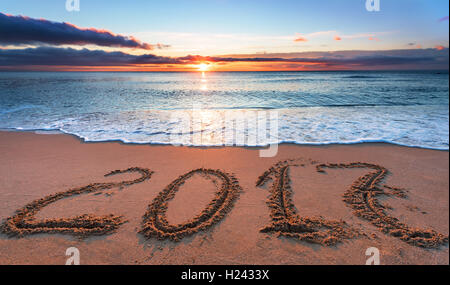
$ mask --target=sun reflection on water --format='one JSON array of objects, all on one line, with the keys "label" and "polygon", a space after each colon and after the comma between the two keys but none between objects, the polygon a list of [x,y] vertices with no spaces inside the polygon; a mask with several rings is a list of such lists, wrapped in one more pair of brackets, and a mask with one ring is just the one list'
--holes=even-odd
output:
[{"label": "sun reflection on water", "polygon": [[200,90],[204,91],[208,90],[208,87],[206,83],[207,83],[206,75],[205,71],[202,71],[201,76],[201,80],[200,80],[202,83],[200,87]]}]

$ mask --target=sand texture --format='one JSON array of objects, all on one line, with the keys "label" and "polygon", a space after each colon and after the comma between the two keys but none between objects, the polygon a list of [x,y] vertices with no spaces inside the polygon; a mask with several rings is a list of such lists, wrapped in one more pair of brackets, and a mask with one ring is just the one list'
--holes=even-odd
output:
[{"label": "sand texture", "polygon": [[380,264],[449,264],[448,238],[449,228],[449,151],[430,150],[383,144],[367,144],[318,146],[280,145],[277,156],[270,158],[260,158],[258,148],[225,147],[221,148],[200,148],[122,144],[117,142],[99,143],[85,143],[70,135],[21,132],[0,132],[0,264],[65,264],[67,247],[79,248],[81,264],[364,264],[369,257],[365,255],[366,249],[373,246],[380,250]]}]

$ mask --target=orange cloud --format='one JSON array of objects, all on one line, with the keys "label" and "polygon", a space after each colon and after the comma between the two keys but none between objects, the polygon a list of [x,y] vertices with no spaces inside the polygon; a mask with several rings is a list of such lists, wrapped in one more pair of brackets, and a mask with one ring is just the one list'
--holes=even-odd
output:
[{"label": "orange cloud", "polygon": [[343,40],[342,39],[341,37],[337,36],[336,37],[335,35],[334,40],[339,41]]},{"label": "orange cloud", "polygon": [[435,47],[436,50],[441,50],[445,49],[445,47],[441,45],[438,45],[436,46]]},{"label": "orange cloud", "polygon": [[302,37],[299,37],[295,39],[294,42],[307,42],[308,40],[306,38]]},{"label": "orange cloud", "polygon": [[381,40],[375,37],[371,37],[373,36],[369,37],[369,40],[374,41],[379,41]]}]

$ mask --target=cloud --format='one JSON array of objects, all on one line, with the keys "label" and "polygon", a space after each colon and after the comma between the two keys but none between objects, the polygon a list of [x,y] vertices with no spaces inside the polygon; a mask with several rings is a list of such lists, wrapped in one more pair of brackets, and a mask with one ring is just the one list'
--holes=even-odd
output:
[{"label": "cloud", "polygon": [[302,33],[303,37],[300,37],[299,40],[294,40],[297,41],[303,41],[300,39],[305,39],[305,41],[307,37],[308,39],[318,37],[327,37],[327,38],[334,35],[333,39],[337,41],[345,39],[350,40],[368,38],[371,40],[379,41],[379,36],[385,35],[389,35],[398,32],[396,31],[390,31],[378,32],[364,33],[348,34],[344,34],[341,32],[333,30],[328,30],[326,31],[321,31],[310,33],[306,33],[308,34]]},{"label": "cloud", "polygon": [[370,38],[375,38],[381,36],[390,35],[398,32],[396,31],[386,31],[382,32],[378,32],[366,33],[361,33],[346,35],[342,35],[340,36],[344,39],[349,39],[354,40],[352,39]]},{"label": "cloud", "polygon": [[309,41],[305,38],[300,36],[301,37],[299,37],[295,39],[294,38],[294,42],[305,42]]},{"label": "cloud", "polygon": [[196,64],[203,62],[223,63],[242,62],[248,62],[295,64],[309,66],[319,66],[325,68],[367,68],[393,66],[399,67],[415,65],[421,68],[431,67],[444,69],[448,69],[448,52],[444,53],[435,49],[378,51],[309,52],[288,54],[277,54],[226,56],[210,56],[190,55],[182,57],[167,57],[150,54],[134,55],[122,52],[108,52],[100,50],[96,50],[48,47],[41,47],[37,48],[15,49],[0,49],[0,67],[14,67],[19,69],[20,66],[136,66],[173,64],[171,65]]},{"label": "cloud", "polygon": [[449,16],[446,16],[441,18],[437,21],[439,22],[449,21],[447,20],[449,20]]},{"label": "cloud", "polygon": [[380,41],[380,39],[375,37],[370,36],[369,39],[369,40],[374,41]]},{"label": "cloud", "polygon": [[422,49],[422,45],[420,44],[416,44],[418,43],[410,42],[412,43],[408,43],[407,46],[414,47],[418,49]]},{"label": "cloud", "polygon": [[0,50],[0,66],[26,66],[30,65],[51,66],[59,65],[60,66],[121,66],[151,64],[177,64],[184,63],[174,58],[158,56],[151,54],[137,55],[133,55],[122,52],[108,52],[101,50],[93,50],[83,49],[79,50],[70,48],[41,47],[37,48],[17,49],[8,49]]},{"label": "cloud", "polygon": [[320,31],[307,34],[307,37],[315,37],[326,36],[334,34],[338,33],[336,32],[338,31],[330,30],[328,31]]},{"label": "cloud", "polygon": [[445,49],[445,47],[441,45],[437,45],[436,47],[435,45],[435,49],[440,51]]},{"label": "cloud", "polygon": [[268,54],[260,55],[238,55],[230,56],[208,57],[191,56],[190,58],[184,58],[191,61],[232,62],[274,62],[285,64],[294,64],[312,69],[348,69],[352,70],[371,69],[448,69],[449,59],[448,53],[443,53],[433,49],[406,49],[404,50],[363,51],[312,52]]},{"label": "cloud", "polygon": [[35,19],[23,16],[16,16],[0,13],[0,44],[9,45],[47,44],[52,45],[93,45],[113,47],[117,47],[134,48],[147,50],[151,50],[155,48],[163,48],[168,46],[160,44],[154,45],[141,42],[133,37],[129,36],[118,35],[106,30],[101,30],[93,28],[81,28],[69,23],[54,22],[43,19]]}]

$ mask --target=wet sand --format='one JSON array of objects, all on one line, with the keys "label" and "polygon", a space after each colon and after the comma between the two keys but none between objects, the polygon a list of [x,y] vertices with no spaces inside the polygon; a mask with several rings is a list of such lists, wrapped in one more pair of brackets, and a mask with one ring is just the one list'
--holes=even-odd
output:
[{"label": "wet sand", "polygon": [[65,264],[67,247],[78,247],[82,264],[365,264],[367,247],[379,248],[381,264],[449,264],[448,238],[449,226],[449,152],[405,147],[379,143],[371,144],[318,146],[280,145],[277,156],[270,158],[259,158],[259,149],[234,147],[206,148],[122,144],[117,142],[99,143],[85,143],[70,135],[21,132],[0,132],[0,217],[3,226],[0,236],[0,264]]}]

